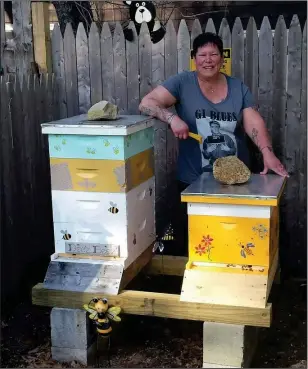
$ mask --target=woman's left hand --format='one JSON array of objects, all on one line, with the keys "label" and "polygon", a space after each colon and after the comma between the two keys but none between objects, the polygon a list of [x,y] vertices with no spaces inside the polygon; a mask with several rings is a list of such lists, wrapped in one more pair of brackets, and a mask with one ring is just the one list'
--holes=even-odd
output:
[{"label": "woman's left hand", "polygon": [[285,177],[289,177],[289,175],[283,165],[271,150],[266,150],[263,154],[264,170],[259,174],[263,175],[267,174],[269,169],[273,171],[279,175]]}]

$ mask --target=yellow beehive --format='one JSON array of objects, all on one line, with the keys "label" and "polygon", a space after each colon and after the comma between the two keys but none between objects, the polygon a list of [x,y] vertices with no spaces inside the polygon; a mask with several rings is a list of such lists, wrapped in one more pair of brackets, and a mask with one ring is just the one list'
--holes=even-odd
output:
[{"label": "yellow beehive", "polygon": [[189,238],[189,260],[185,268],[181,297],[181,301],[190,301],[217,304],[257,307],[265,307],[278,264],[279,220],[279,202],[286,179],[276,175],[268,175],[264,176],[254,174],[247,184],[226,186],[217,182],[211,173],[203,173],[198,180],[187,188],[182,194],[182,201],[187,203]]}]

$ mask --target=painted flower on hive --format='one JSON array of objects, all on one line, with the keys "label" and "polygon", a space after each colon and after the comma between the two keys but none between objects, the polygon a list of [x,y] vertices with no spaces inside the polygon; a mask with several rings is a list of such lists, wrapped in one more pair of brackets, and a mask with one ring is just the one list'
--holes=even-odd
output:
[{"label": "painted flower on hive", "polygon": [[204,235],[201,242],[203,242],[206,246],[210,246],[212,241],[214,240],[208,235],[205,237]]},{"label": "painted flower on hive", "polygon": [[213,238],[211,238],[208,234],[207,236],[203,236],[201,242],[198,246],[195,246],[195,254],[197,254],[200,256],[204,255],[202,254],[207,254],[208,259],[211,260],[210,257],[210,252],[213,247],[212,244]]}]

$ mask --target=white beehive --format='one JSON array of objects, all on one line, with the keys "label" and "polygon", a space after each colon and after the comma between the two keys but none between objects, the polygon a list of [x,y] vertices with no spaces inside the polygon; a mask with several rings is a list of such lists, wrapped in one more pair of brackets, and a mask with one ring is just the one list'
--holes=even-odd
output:
[{"label": "white beehive", "polygon": [[48,134],[50,161],[55,251],[47,271],[44,283],[46,288],[80,291],[97,291],[115,295],[118,291],[123,271],[155,241],[155,190],[153,132],[153,119],[140,116],[121,116],[117,121],[87,121],[86,114],[41,125],[43,134]]}]

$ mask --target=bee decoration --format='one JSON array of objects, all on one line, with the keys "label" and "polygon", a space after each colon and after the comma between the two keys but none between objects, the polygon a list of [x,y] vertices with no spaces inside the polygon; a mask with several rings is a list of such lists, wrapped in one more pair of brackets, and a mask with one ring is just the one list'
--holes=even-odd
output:
[{"label": "bee decoration", "polygon": [[174,241],[174,231],[172,226],[170,222],[166,228],[161,237],[156,236],[156,241],[153,248],[153,252],[155,252],[158,248],[161,253],[164,249],[164,242],[169,241]]},{"label": "bee decoration", "polygon": [[[108,356],[109,368],[110,366],[110,358],[109,354],[110,350],[110,337],[112,330],[111,321],[118,322],[122,321],[119,315],[121,311],[121,307],[117,306],[110,307],[107,298],[98,298],[94,297],[88,304],[84,304],[83,307],[89,314],[89,319],[93,321],[96,327],[97,337],[97,347],[99,338],[107,339],[108,349]],[[97,362],[99,368],[99,355],[97,358],[98,364]]]},{"label": "bee decoration", "polygon": [[252,256],[254,255],[252,250],[250,249],[255,247],[255,245],[251,243],[247,243],[246,245],[240,244],[241,250],[241,256],[245,258],[246,258],[246,255],[252,255]]},{"label": "bee decoration", "polygon": [[113,214],[117,214],[119,211],[118,207],[117,209],[117,204],[116,204],[112,202],[110,202],[111,207],[108,209],[109,212]]},{"label": "bee decoration", "polygon": [[71,239],[71,235],[66,231],[68,230],[63,231],[65,230],[62,230],[60,231],[63,235],[62,239],[66,240],[70,240]]}]

